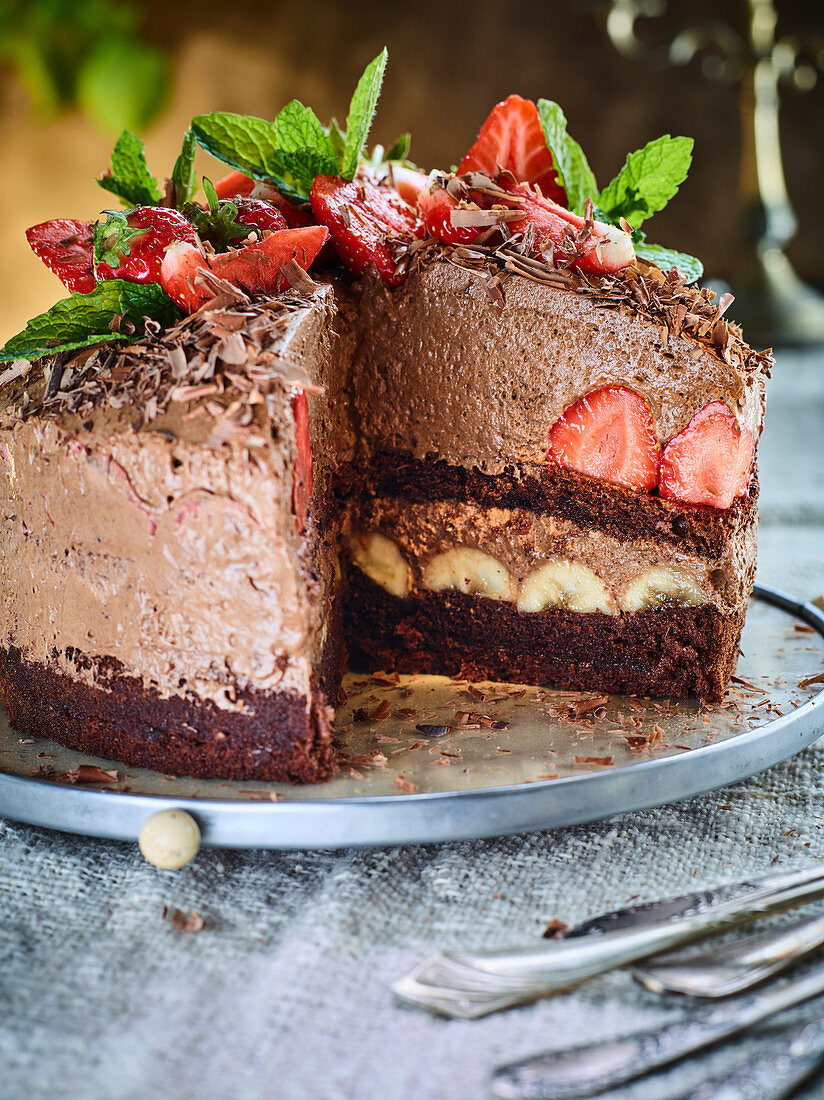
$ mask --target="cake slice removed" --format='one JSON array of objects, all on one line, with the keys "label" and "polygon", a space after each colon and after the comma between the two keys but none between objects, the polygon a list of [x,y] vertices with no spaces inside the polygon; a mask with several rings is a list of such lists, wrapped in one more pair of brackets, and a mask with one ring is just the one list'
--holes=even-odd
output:
[{"label": "cake slice removed", "polygon": [[332,605],[338,522],[330,498],[329,440],[313,449],[310,436],[322,434],[319,390],[328,362],[334,304],[331,288],[255,301],[227,284],[208,308],[133,345],[92,348],[37,361],[0,391],[0,579],[4,608],[0,631],[0,699],[20,735],[53,737],[69,747],[129,764],[203,777],[322,780],[333,770],[332,705],[342,665],[340,614]]}]

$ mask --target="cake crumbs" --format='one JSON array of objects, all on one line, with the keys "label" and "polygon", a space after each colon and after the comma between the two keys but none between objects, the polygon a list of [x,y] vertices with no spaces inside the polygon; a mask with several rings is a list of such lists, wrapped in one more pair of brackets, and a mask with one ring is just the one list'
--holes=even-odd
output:
[{"label": "cake crumbs", "polygon": [[162,919],[168,922],[177,930],[184,933],[193,934],[198,934],[204,927],[204,921],[201,915],[195,911],[187,915],[181,910],[177,909],[170,910],[164,905],[162,913]]},{"label": "cake crumbs", "polygon": [[396,775],[394,778],[394,784],[406,793],[413,794],[417,792],[419,788],[416,784],[408,780],[401,775]]}]

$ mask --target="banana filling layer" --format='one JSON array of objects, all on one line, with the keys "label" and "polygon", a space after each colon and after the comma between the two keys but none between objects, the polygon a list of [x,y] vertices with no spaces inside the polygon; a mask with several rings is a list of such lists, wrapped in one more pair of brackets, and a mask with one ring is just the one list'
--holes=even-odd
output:
[{"label": "banana filling layer", "polygon": [[448,502],[415,504],[391,499],[372,500],[367,516],[362,510],[348,518],[346,542],[351,561],[367,576],[394,596],[405,597],[417,592],[456,591],[514,604],[522,613],[537,613],[552,608],[608,614],[715,604],[724,612],[734,609],[744,597],[749,578],[742,576],[746,534],[732,538],[722,558],[705,558],[648,540],[619,541],[601,532],[584,529],[567,521],[518,509],[483,509],[475,505]]}]

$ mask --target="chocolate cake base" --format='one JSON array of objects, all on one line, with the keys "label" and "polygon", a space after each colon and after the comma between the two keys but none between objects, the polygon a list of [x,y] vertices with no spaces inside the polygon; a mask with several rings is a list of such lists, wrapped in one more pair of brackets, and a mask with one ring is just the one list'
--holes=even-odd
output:
[{"label": "chocolate cake base", "polygon": [[351,667],[366,671],[379,669],[541,685],[566,689],[680,698],[695,696],[707,702],[720,702],[737,659],[745,612],[724,616],[713,606],[646,611],[616,616],[555,609],[526,615],[511,604],[456,592],[421,593],[402,599],[392,596],[352,566],[345,620]]},{"label": "chocolate cake base", "polygon": [[24,736],[52,738],[68,748],[130,765],[146,767],[170,774],[209,778],[266,780],[299,783],[324,781],[336,770],[333,736],[334,711],[328,700],[334,698],[343,663],[340,625],[331,635],[309,699],[294,691],[278,693],[237,690],[243,711],[223,710],[209,700],[197,700],[184,696],[162,697],[135,679],[121,675],[113,658],[96,659],[72,653],[73,662],[92,671],[100,687],[69,678],[52,667],[26,662],[15,647],[0,649],[0,700],[14,729]]}]

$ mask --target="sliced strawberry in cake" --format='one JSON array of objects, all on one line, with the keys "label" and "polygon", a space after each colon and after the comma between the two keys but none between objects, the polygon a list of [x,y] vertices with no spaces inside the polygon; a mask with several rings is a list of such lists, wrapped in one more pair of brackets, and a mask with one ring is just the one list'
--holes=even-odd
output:
[{"label": "sliced strawberry in cake", "polygon": [[665,498],[727,510],[735,499],[746,495],[749,487],[754,453],[753,437],[749,429],[741,426],[727,406],[721,402],[713,402],[700,409],[681,432],[666,445],[661,458],[660,495]]},{"label": "sliced strawberry in cake", "polygon": [[646,402],[637,393],[618,387],[605,387],[587,395],[566,410],[550,429],[547,458],[559,465],[581,473],[632,489],[651,490],[657,486],[661,453],[655,431],[655,427]]}]

